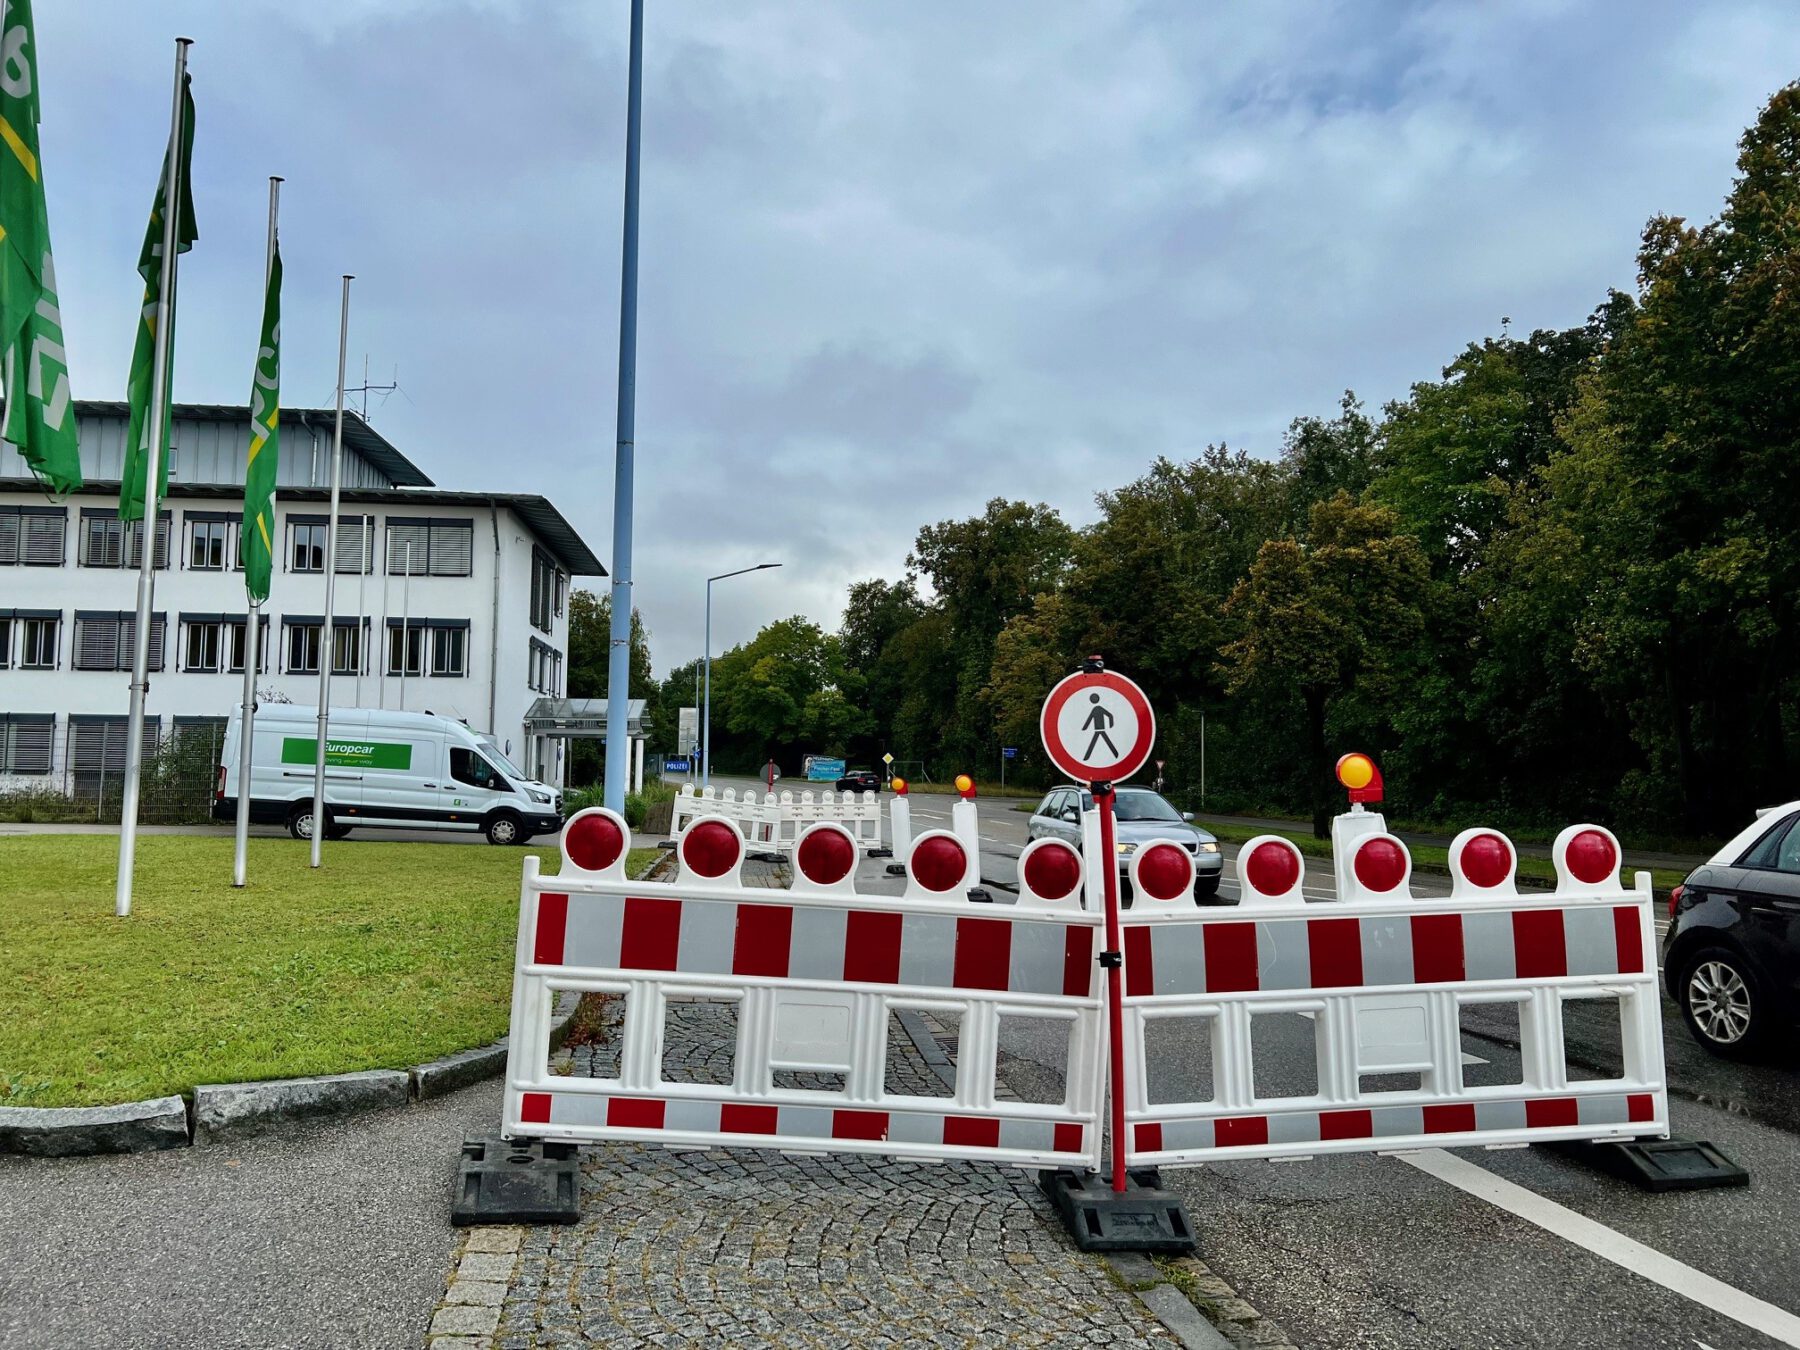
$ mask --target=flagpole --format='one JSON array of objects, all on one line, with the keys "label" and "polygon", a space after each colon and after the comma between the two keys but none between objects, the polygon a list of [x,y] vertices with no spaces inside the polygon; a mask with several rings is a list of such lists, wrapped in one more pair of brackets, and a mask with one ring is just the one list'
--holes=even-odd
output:
[{"label": "flagpole", "polygon": [[160,284],[157,304],[146,461],[146,484],[138,585],[115,903],[115,915],[122,918],[130,915],[137,834],[149,652],[162,448],[169,414],[167,376],[172,355],[172,321],[182,197],[181,186],[185,80],[190,39],[177,38],[170,142],[167,156]]},{"label": "flagpole", "polygon": [[[260,602],[247,590],[248,604],[240,733],[238,791],[235,827],[233,886],[240,889],[246,885],[248,823],[251,794],[252,748],[255,702],[255,679],[260,656],[259,632]],[[282,177],[271,176],[269,182],[269,213],[265,260],[265,293],[272,273],[276,246],[279,192]],[[243,553],[245,545],[240,536],[239,551]]]},{"label": "flagpole", "polygon": [[310,864],[315,869],[321,865],[321,844],[325,826],[324,787],[332,658],[335,553],[340,496],[349,298],[352,275],[345,274],[342,279],[340,346],[325,566],[325,611],[323,616],[320,647],[320,675],[315,752],[313,821]]}]

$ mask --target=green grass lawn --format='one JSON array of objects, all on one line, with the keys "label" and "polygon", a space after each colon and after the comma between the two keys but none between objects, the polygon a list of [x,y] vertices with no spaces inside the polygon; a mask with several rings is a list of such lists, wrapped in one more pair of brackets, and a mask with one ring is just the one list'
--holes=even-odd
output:
[{"label": "green grass lawn", "polygon": [[[1200,826],[1221,840],[1240,844],[1263,833],[1275,833],[1294,842],[1305,856],[1329,861],[1332,855],[1329,841],[1314,838],[1308,830],[1284,831],[1267,831],[1252,827],[1207,822]],[[1518,856],[1518,875],[1521,880],[1533,879],[1554,883],[1555,867],[1550,859],[1522,855]],[[1415,867],[1433,867],[1447,872],[1449,850],[1443,847],[1408,845]],[[1685,872],[1651,868],[1654,887],[1659,895],[1666,896],[1668,890],[1684,881]],[[1628,851],[1624,865],[1624,884],[1633,885],[1635,870]]]},{"label": "green grass lawn", "polygon": [[[521,862],[527,851],[543,858],[546,873],[560,867],[558,850],[359,841],[327,844],[323,869],[311,871],[306,844],[286,839],[251,839],[245,890],[230,887],[231,837],[142,836],[132,917],[113,917],[116,835],[10,837],[0,842],[0,965],[10,973],[0,988],[0,1105],[48,1107],[101,1104],[187,1091],[198,1083],[243,1081],[410,1065],[492,1041],[507,1032]],[[627,865],[634,876],[658,856],[655,850],[634,850]]]}]

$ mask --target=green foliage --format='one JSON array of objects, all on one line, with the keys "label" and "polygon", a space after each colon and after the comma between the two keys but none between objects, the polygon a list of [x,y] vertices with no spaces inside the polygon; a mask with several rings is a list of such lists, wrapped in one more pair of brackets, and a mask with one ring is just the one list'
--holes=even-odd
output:
[{"label": "green foliage", "polygon": [[1074,531],[1048,507],[995,498],[980,515],[921,528],[901,578],[852,585],[839,638],[787,619],[715,665],[714,761],[744,769],[844,748],[868,762],[886,750],[943,778],[965,767],[987,776],[1003,744],[1022,748],[1008,783],[1048,782],[1035,723],[1043,693],[1090,651],[1141,681],[1157,709],[1166,779],[1185,805],[1198,805],[1201,725],[1205,725],[1208,802],[1323,814],[1338,799],[1327,769],[1338,752],[1365,749],[1381,760],[1394,814],[1446,820],[1493,812],[1515,827],[1555,826],[1580,817],[1701,836],[1739,827],[1754,806],[1794,795],[1790,770],[1800,739],[1800,84],[1778,91],[1740,143],[1739,175],[1719,220],[1702,226],[1657,217],[1644,230],[1637,295],[1609,294],[1582,326],[1472,341],[1440,373],[1371,417],[1348,391],[1332,415],[1295,418],[1275,459],[1209,445],[1185,463],[1160,457],[1134,482],[1097,494],[1098,519]]}]

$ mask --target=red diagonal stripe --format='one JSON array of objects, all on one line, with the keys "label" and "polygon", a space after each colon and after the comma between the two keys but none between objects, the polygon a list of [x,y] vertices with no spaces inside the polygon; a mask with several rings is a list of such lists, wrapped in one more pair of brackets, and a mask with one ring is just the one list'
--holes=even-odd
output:
[{"label": "red diagonal stripe", "polygon": [[879,1111],[840,1110],[833,1110],[832,1137],[839,1139],[880,1140],[885,1139],[888,1129],[888,1113]]},{"label": "red diagonal stripe", "polygon": [[1256,991],[1260,987],[1255,925],[1252,921],[1204,925],[1204,964],[1206,992],[1219,993]]},{"label": "red diagonal stripe", "polygon": [[943,1129],[943,1143],[948,1146],[987,1148],[999,1147],[1000,1140],[1000,1120],[994,1119],[946,1116]]},{"label": "red diagonal stripe", "polygon": [[1457,914],[1420,914],[1411,917],[1411,929],[1415,980],[1420,983],[1453,983],[1465,980],[1465,961],[1462,916]]},{"label": "red diagonal stripe", "polygon": [[1516,976],[1521,979],[1565,976],[1568,972],[1562,910],[1520,910],[1513,913],[1513,928]]},{"label": "red diagonal stripe", "polygon": [[1473,1103],[1451,1103],[1435,1105],[1428,1105],[1423,1108],[1423,1127],[1425,1133],[1450,1133],[1475,1131],[1476,1125],[1476,1111]]},{"label": "red diagonal stripe", "polygon": [[772,1135],[778,1133],[778,1108],[774,1106],[735,1104],[722,1104],[719,1129],[724,1133]]},{"label": "red diagonal stripe", "polygon": [[1526,1124],[1528,1128],[1534,1128],[1577,1125],[1579,1121],[1578,1103],[1575,1098],[1530,1100],[1526,1102]]},{"label": "red diagonal stripe", "polygon": [[1316,989],[1362,985],[1361,923],[1356,918],[1310,919],[1307,924],[1312,986]]},{"label": "red diagonal stripe", "polygon": [[1152,932],[1149,925],[1134,925],[1124,929],[1124,955],[1125,993],[1131,996],[1150,995],[1154,993],[1154,973]]},{"label": "red diagonal stripe", "polygon": [[546,1124],[550,1123],[552,1098],[547,1093],[524,1093],[521,1099],[521,1122]]},{"label": "red diagonal stripe", "polygon": [[1632,907],[1615,907],[1613,911],[1618,973],[1642,973],[1645,967],[1642,940],[1642,930],[1637,910]]},{"label": "red diagonal stripe", "polygon": [[1009,920],[968,918],[958,918],[952,982],[956,988],[1006,990],[1009,984],[1010,944],[1012,925]]},{"label": "red diagonal stripe", "polygon": [[1093,949],[1095,930],[1087,926],[1072,925],[1065,932],[1065,960],[1063,986],[1064,996],[1087,997],[1092,989],[1093,974],[1096,964]]},{"label": "red diagonal stripe", "polygon": [[566,930],[568,899],[567,894],[546,893],[539,895],[534,951],[534,964],[559,965],[563,963]]},{"label": "red diagonal stripe", "polygon": [[1268,1120],[1266,1116],[1252,1116],[1250,1117],[1224,1118],[1214,1121],[1215,1147],[1263,1145],[1268,1143]]},{"label": "red diagonal stripe", "polygon": [[660,1100],[627,1098],[609,1098],[607,1108],[607,1123],[609,1127],[653,1129],[662,1129],[664,1124],[665,1102]]},{"label": "red diagonal stripe", "polygon": [[898,983],[900,964],[903,918],[901,914],[851,910],[847,917],[843,977],[846,982]]},{"label": "red diagonal stripe", "polygon": [[1345,1109],[1320,1112],[1319,1131],[1321,1140],[1369,1138],[1373,1136],[1372,1111],[1364,1109]]},{"label": "red diagonal stripe", "polygon": [[624,907],[620,961],[621,969],[674,971],[677,967],[680,927],[683,907],[681,900],[669,899],[627,898]]},{"label": "red diagonal stripe", "polygon": [[734,974],[775,977],[787,977],[789,968],[790,944],[794,913],[791,906],[741,903],[737,907],[737,919],[732,968]]}]

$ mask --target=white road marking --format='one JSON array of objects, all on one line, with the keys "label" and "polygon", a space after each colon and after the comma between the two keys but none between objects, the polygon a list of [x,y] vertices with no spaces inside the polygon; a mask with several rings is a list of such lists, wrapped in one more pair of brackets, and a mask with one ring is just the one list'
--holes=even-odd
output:
[{"label": "white road marking", "polygon": [[1800,1350],[1800,1317],[1725,1283],[1568,1208],[1439,1148],[1399,1156],[1401,1161],[1554,1234],[1598,1256],[1796,1350]]}]

